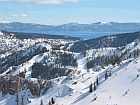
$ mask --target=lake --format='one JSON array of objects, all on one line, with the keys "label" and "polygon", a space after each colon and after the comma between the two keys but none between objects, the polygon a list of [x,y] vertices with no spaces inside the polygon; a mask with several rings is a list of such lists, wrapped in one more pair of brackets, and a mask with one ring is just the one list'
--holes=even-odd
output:
[{"label": "lake", "polygon": [[123,33],[127,33],[125,32],[86,32],[88,31],[80,32],[64,32],[56,31],[58,32],[53,31],[51,32],[46,32],[44,33],[55,35],[65,35],[74,37],[78,37],[84,39],[91,39],[103,36],[111,35]]}]

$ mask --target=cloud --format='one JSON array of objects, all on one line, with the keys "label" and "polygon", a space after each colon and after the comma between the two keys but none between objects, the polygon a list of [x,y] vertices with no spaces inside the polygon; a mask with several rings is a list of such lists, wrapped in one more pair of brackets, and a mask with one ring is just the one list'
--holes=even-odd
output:
[{"label": "cloud", "polygon": [[76,3],[80,1],[78,0],[0,0],[1,1],[7,1],[20,2],[28,2],[42,4],[57,4],[70,3]]},{"label": "cloud", "polygon": [[21,14],[22,17],[27,17],[29,15],[25,14]]},{"label": "cloud", "polygon": [[29,15],[25,14],[14,14],[11,16],[16,17],[27,17]]},{"label": "cloud", "polygon": [[79,1],[80,0],[38,0],[37,4],[38,3],[45,4],[60,4],[68,2],[75,3]]},{"label": "cloud", "polygon": [[14,0],[0,0],[0,2],[7,1],[16,1]]}]

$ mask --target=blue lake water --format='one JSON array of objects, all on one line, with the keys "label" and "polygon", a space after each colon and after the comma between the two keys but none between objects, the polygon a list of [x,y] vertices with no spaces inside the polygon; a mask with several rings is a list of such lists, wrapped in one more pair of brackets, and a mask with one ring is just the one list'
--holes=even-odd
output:
[{"label": "blue lake water", "polygon": [[81,32],[62,32],[58,31],[60,32],[56,32],[52,31],[54,32],[47,32],[48,34],[59,35],[65,35],[74,37],[78,37],[84,39],[91,39],[103,36],[111,35],[123,33],[127,33],[125,32],[85,32],[87,31]]}]

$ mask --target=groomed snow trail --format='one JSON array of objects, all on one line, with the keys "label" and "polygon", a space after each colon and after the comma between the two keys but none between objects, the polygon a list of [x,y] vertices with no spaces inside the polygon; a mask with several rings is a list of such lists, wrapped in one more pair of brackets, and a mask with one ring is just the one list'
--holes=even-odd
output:
[{"label": "groomed snow trail", "polygon": [[78,68],[77,66],[77,71],[81,71],[82,74],[87,72],[87,68],[86,63],[87,65],[87,60],[85,56],[84,58],[84,55],[80,53],[78,54],[77,55],[76,59],[77,57]]}]

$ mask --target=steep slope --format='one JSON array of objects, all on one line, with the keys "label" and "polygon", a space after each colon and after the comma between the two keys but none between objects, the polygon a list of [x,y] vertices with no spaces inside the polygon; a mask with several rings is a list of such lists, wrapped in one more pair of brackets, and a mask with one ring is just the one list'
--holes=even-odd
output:
[{"label": "steep slope", "polygon": [[[40,103],[41,98],[45,104],[46,105],[47,105],[49,101],[52,97],[54,98],[56,103],[55,105],[94,105],[127,105],[138,105],[140,104],[139,97],[140,92],[139,91],[140,86],[139,83],[140,77],[139,79],[140,71],[140,66],[139,68],[140,62],[140,58],[136,59],[132,59],[127,61],[122,62],[120,65],[113,67],[111,65],[107,67],[99,72],[88,71],[90,72],[84,74],[81,76],[75,76],[78,77],[74,79],[74,78],[70,81],[66,81],[64,78],[66,77],[63,77],[59,80],[62,80],[59,82],[52,88],[43,96],[38,99],[32,100],[33,102],[30,104],[28,105],[38,105],[38,103]],[[97,90],[91,93],[89,91],[89,85],[95,81],[96,81],[96,76],[98,76],[100,77],[99,84],[100,84],[97,88]],[[106,70],[110,70],[114,72],[113,73],[111,77],[110,77],[106,80],[104,80],[104,76],[102,75]],[[97,98],[95,101],[94,98],[96,94]]]},{"label": "steep slope", "polygon": [[[139,105],[140,103],[139,94],[140,94],[139,90],[140,86],[139,82],[140,80],[139,76],[140,74],[140,66],[139,68],[140,62],[140,58],[136,59],[131,62],[127,62],[121,65],[114,68],[112,69],[116,71],[116,70],[119,72],[116,72],[107,80],[101,84],[97,90],[88,96],[84,99],[77,103],[75,104],[78,105],[93,105],[91,104],[98,105]],[[96,94],[97,98],[97,100],[94,100],[94,94]]]},{"label": "steep slope", "polygon": [[[9,65],[14,63],[3,65],[8,68],[0,75],[0,91],[0,104],[3,105],[13,105],[17,104],[17,99],[20,104],[23,102],[26,105],[39,105],[42,99],[43,105],[48,105],[52,98],[54,99],[55,103],[54,105],[108,105],[140,105],[139,96],[140,92],[138,90],[140,87],[139,83],[140,67],[140,43],[138,38],[139,34],[136,34],[134,40],[127,44],[123,46],[115,47],[96,48],[88,50],[78,53],[72,52],[69,50],[73,45],[74,40],[70,43],[64,42],[60,39],[52,41],[48,40],[41,42],[39,42],[30,47],[24,48],[18,52],[18,59],[15,55],[16,61],[16,65]],[[14,60],[13,56],[6,59],[4,59],[8,56],[3,57],[1,61],[4,60],[9,62]],[[23,63],[22,61],[20,58],[23,58]],[[55,45],[60,45],[59,47]],[[24,61],[25,57],[27,59]],[[64,50],[64,46],[66,49]]]},{"label": "steep slope", "polygon": [[[55,105],[59,104],[66,105],[117,105],[138,105],[140,104],[139,97],[140,92],[139,91],[140,86],[139,84],[140,66],[139,68],[140,62],[140,58],[130,58],[121,62],[120,64],[116,64],[115,66],[111,65],[106,66],[98,71],[94,71],[93,69],[89,69],[89,71],[86,67],[86,58],[81,54],[77,54],[78,66],[77,71],[73,72],[73,75],[70,77],[64,77],[60,78],[59,82],[56,82],[56,85],[49,90],[46,94],[38,99],[34,100],[30,105],[37,105],[37,103],[40,103],[41,98],[46,105],[47,105],[49,101],[53,97],[55,100]],[[134,42],[132,43],[127,45],[124,50],[127,51],[133,52],[134,50],[135,49],[139,47],[139,43],[138,45],[134,46]],[[91,93],[89,92],[89,88],[91,83],[95,83],[97,79],[98,76],[99,85],[97,86],[96,84],[96,90]],[[110,72],[111,70],[111,76],[109,76],[105,81],[105,77],[106,71]],[[104,52],[104,54],[106,54],[110,55],[110,52]],[[100,54],[100,53],[101,52],[97,53]],[[96,101],[95,99],[96,96]]]}]

